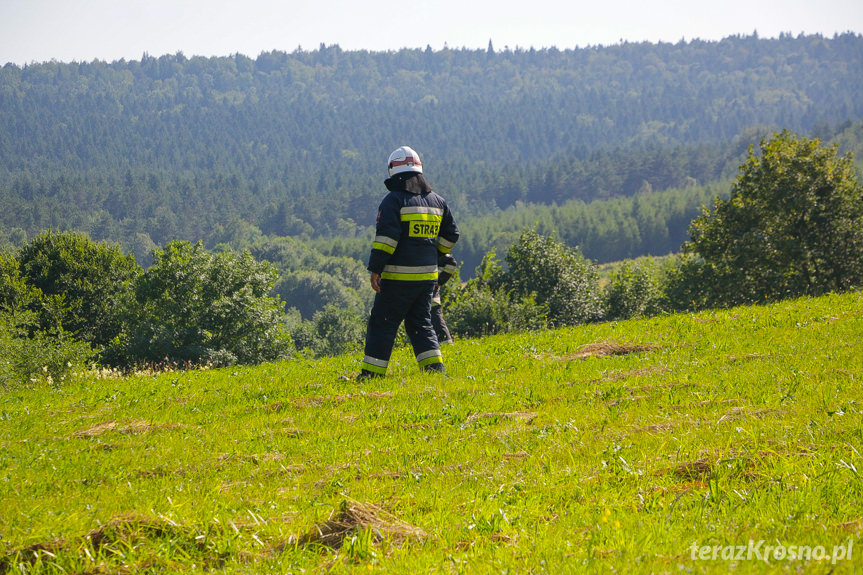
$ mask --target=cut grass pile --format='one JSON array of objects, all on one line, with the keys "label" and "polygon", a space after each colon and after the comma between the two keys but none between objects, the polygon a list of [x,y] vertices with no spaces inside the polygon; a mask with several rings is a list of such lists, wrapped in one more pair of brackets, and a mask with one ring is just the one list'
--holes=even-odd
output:
[{"label": "cut grass pile", "polygon": [[573,573],[788,572],[851,573],[863,569],[863,457],[863,390],[863,294],[848,294],[762,306],[460,341],[444,350],[449,377],[419,374],[409,350],[397,350],[388,378],[360,383],[344,377],[357,373],[360,355],[318,361],[302,360],[256,367],[116,377],[84,376],[57,390],[43,384],[0,392],[0,573],[223,572]]}]

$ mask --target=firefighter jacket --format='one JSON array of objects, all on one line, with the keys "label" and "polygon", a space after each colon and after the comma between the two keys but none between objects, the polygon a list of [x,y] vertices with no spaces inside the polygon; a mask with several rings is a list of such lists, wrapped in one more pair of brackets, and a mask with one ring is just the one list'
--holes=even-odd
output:
[{"label": "firefighter jacket", "polygon": [[385,182],[389,192],[380,205],[377,217],[376,232],[367,269],[381,275],[382,280],[409,281],[436,281],[438,276],[438,257],[451,251],[459,236],[459,232],[445,200],[433,191],[421,174],[413,173],[397,174]]}]

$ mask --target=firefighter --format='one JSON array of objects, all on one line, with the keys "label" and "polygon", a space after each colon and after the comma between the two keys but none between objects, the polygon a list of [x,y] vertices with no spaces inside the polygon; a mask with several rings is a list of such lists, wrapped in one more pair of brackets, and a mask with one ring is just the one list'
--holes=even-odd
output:
[{"label": "firefighter", "polygon": [[433,191],[423,174],[423,168],[419,155],[410,147],[402,146],[391,153],[388,163],[389,178],[384,181],[389,192],[380,204],[377,216],[376,232],[369,259],[370,283],[376,294],[367,326],[365,354],[358,379],[385,375],[399,325],[403,321],[420,369],[426,371],[445,372],[439,344],[431,321],[431,305],[433,293],[437,285],[439,256],[450,252],[458,239],[459,232],[445,200]]},{"label": "firefighter", "polygon": [[457,261],[450,253],[445,254],[441,254],[438,260],[438,281],[433,293],[431,314],[432,322],[439,344],[452,343],[453,339],[446,323],[443,317],[441,295],[441,289],[457,270]]}]

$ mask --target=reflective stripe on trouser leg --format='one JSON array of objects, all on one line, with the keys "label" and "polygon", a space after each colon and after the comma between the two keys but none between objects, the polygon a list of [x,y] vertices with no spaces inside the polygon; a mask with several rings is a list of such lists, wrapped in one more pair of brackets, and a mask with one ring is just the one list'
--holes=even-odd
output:
[{"label": "reflective stripe on trouser leg", "polygon": [[[406,330],[411,340],[415,354],[438,348],[430,319],[430,300],[435,283],[431,281],[423,282],[409,282],[393,281],[384,279],[381,283],[381,292],[376,295],[367,326],[366,339],[364,354],[363,369],[385,375],[399,326],[404,319]],[[428,335],[422,324],[427,322]]]},{"label": "reflective stripe on trouser leg", "polygon": [[399,325],[403,316],[403,304],[397,294],[391,293],[390,286],[382,286],[382,293],[376,294],[372,310],[368,320],[364,353],[363,368],[374,373],[385,375]]},{"label": "reflective stripe on trouser leg", "polygon": [[375,373],[385,375],[388,367],[388,360],[377,359],[369,356],[365,356],[361,365],[362,369]]},{"label": "reflective stripe on trouser leg", "polygon": [[439,349],[431,350],[421,353],[416,356],[416,359],[420,368],[423,368],[429,365],[439,363],[443,363],[442,355]]}]

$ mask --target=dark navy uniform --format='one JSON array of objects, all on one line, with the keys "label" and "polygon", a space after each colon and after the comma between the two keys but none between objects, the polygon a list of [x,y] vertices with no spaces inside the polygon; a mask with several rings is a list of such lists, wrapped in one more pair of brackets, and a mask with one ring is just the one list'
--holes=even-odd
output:
[{"label": "dark navy uniform", "polygon": [[381,275],[380,292],[376,294],[367,329],[366,343],[361,375],[384,375],[387,369],[398,328],[403,320],[420,369],[443,372],[443,362],[438,341],[431,320],[431,301],[437,282],[439,256],[450,252],[458,239],[459,232],[445,200],[433,191],[421,173],[408,172],[396,174],[384,182],[390,191],[380,204],[376,229],[368,266],[369,271]]}]

